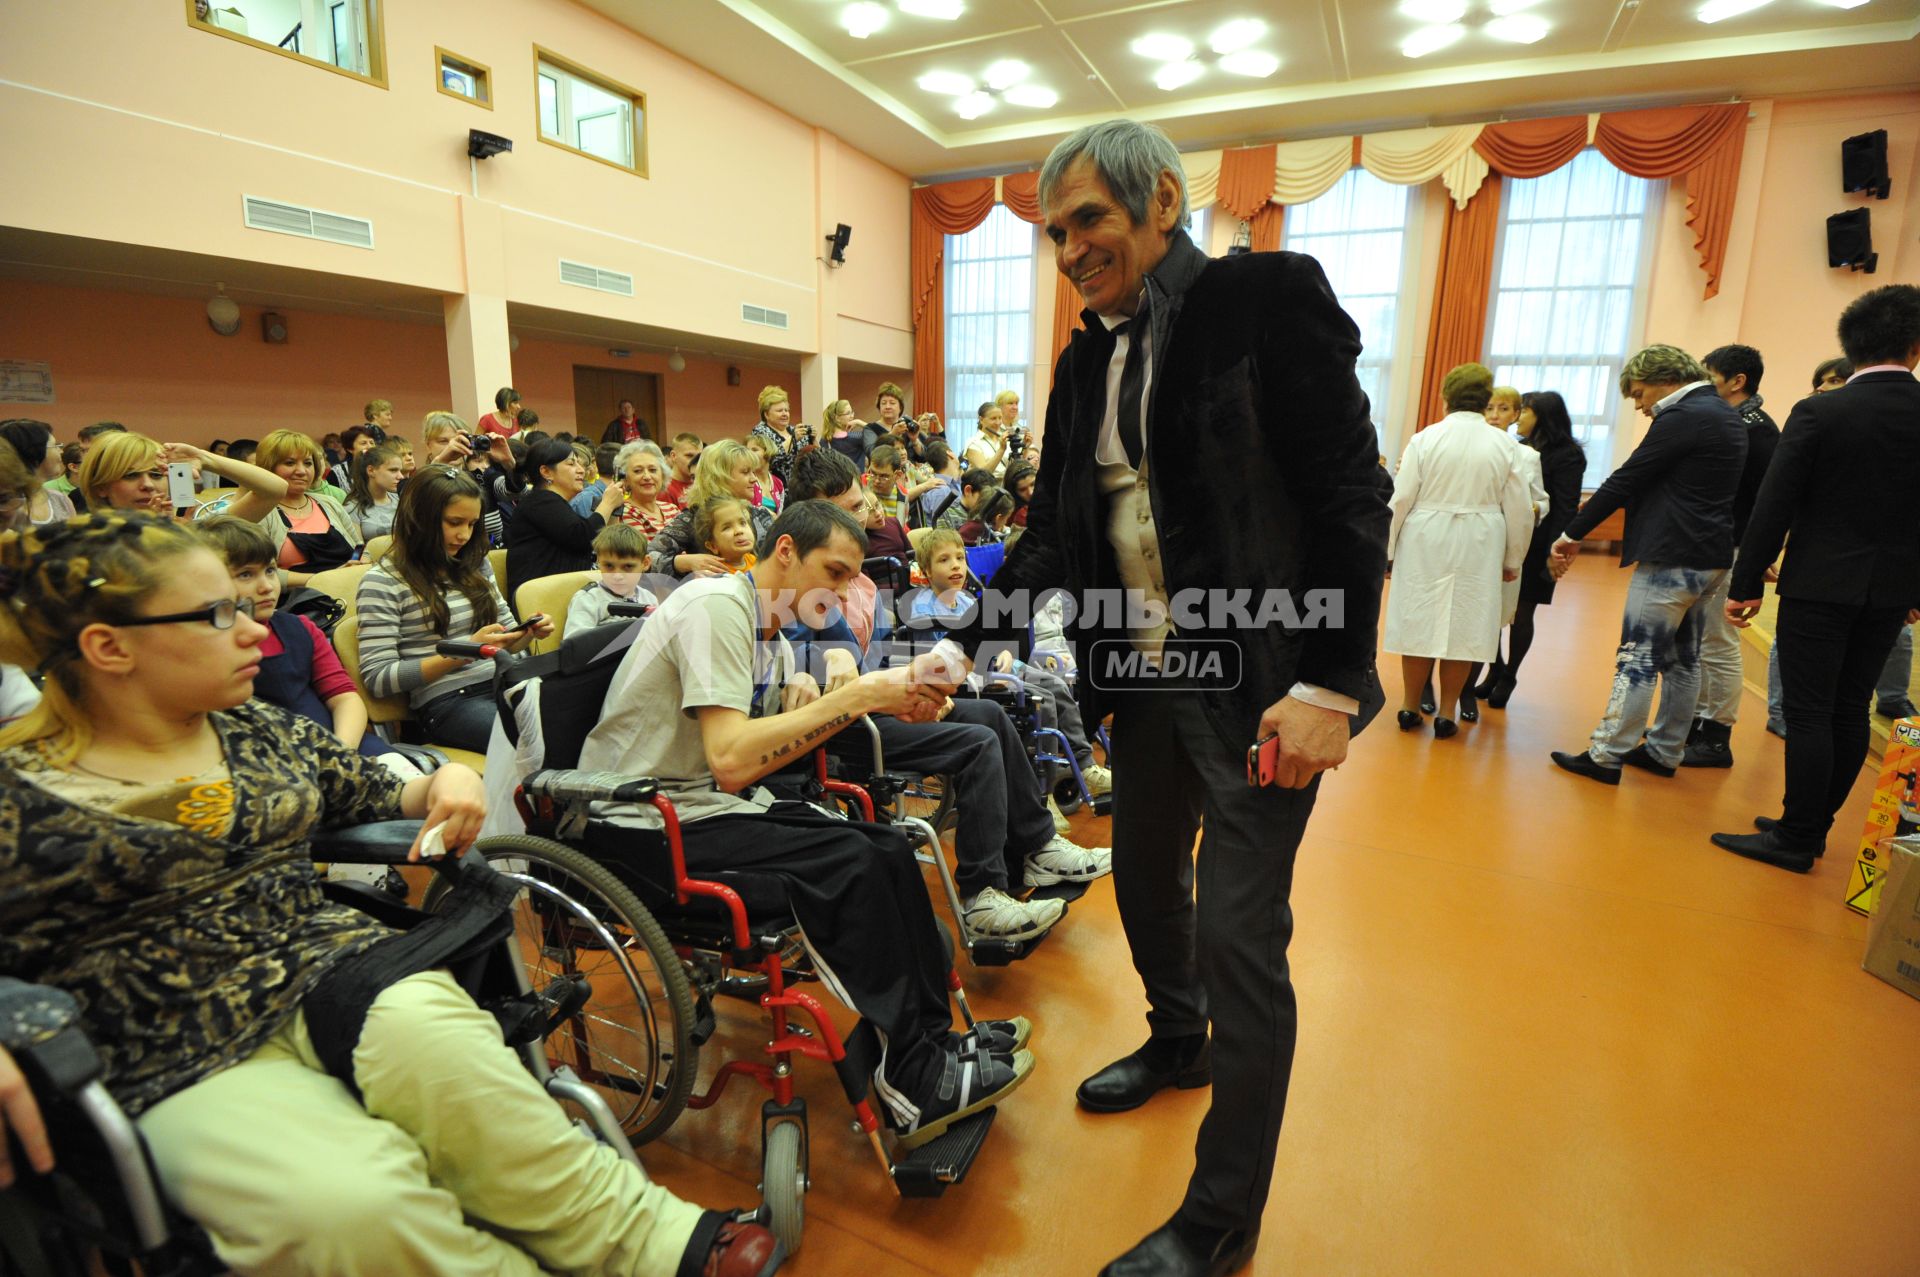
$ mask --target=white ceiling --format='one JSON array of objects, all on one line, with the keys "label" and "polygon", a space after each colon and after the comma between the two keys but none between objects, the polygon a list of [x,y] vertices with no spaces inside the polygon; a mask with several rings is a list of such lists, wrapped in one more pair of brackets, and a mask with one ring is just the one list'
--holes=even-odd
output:
[{"label": "white ceiling", "polygon": [[[1463,35],[1445,49],[1412,59],[1399,46],[1425,24],[1401,12],[1423,0],[964,0],[956,20],[922,17],[899,9],[934,0],[874,0],[886,24],[862,40],[844,29],[848,0],[581,0],[586,5],[911,176],[923,178],[1032,166],[1065,132],[1117,114],[1160,123],[1185,147],[1674,102],[1920,86],[1920,0],[1868,0],[1843,10],[1827,0],[1772,0],[1756,10],[1707,25],[1695,16],[1704,0],[1466,0]],[[926,91],[917,81],[931,71],[981,79],[1002,59],[1026,64],[1026,83],[1059,95],[1050,109],[1021,106],[1000,97],[977,119],[962,119],[954,98]],[[1266,24],[1252,48],[1280,58],[1276,72],[1258,79],[1227,73],[1209,48],[1209,36],[1231,20],[1250,18]],[[1151,33],[1185,38],[1198,50],[1199,77],[1172,92],[1155,86],[1159,64],[1130,51],[1133,41]],[[1536,44],[1503,43],[1488,32],[1496,7],[1539,17],[1550,29]]]}]

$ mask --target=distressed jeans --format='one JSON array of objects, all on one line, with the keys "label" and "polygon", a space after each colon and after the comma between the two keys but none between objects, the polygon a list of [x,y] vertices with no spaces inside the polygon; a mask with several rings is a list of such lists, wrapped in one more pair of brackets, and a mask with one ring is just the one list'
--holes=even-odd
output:
[{"label": "distressed jeans", "polygon": [[[1728,577],[1729,568],[1702,569],[1643,562],[1635,567],[1624,612],[1614,681],[1604,717],[1593,733],[1589,753],[1602,766],[1617,767],[1621,756],[1633,749],[1645,734],[1648,752],[1667,766],[1679,766],[1699,696],[1700,652],[1705,612]],[[1658,712],[1654,714],[1655,683],[1661,684]]]}]

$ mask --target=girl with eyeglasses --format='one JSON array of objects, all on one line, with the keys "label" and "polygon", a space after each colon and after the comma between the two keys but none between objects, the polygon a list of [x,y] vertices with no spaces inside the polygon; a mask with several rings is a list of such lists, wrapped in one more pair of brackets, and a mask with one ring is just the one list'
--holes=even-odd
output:
[{"label": "girl with eyeglasses", "polygon": [[[738,1246],[761,1246],[759,1273],[772,1257],[772,1238],[678,1200],[608,1148],[581,1136],[501,1038],[497,1023],[445,972],[392,960],[356,1033],[318,1013],[340,990],[329,978],[393,933],[364,914],[326,900],[310,854],[318,830],[402,817],[425,820],[455,853],[477,837],[485,809],[480,777],[458,764],[406,782],[308,720],[251,699],[264,629],[235,598],[225,565],[189,529],[168,519],[112,513],[0,536],[0,660],[45,671],[45,699],[0,734],[0,972],[74,995],[109,1091],[140,1127],[166,1197],[207,1229],[221,1263],[238,1272],[709,1272]],[[17,1137],[25,1165],[0,1160],[0,1181],[51,1169],[60,1156],[15,1062],[0,1048],[0,1151]]]}]

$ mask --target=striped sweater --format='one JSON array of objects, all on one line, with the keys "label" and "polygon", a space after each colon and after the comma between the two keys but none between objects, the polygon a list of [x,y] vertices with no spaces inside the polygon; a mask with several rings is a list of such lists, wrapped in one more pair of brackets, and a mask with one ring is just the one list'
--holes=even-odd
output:
[{"label": "striped sweater", "polygon": [[405,693],[414,708],[466,686],[491,679],[492,666],[478,661],[428,682],[421,671],[425,659],[435,655],[434,645],[446,639],[464,639],[489,623],[512,624],[511,614],[493,579],[489,565],[481,564],[494,600],[495,617],[475,618],[466,596],[452,591],[445,596],[450,621],[444,634],[434,631],[425,603],[383,561],[366,572],[357,591],[356,610],[359,620],[359,664],[362,681],[372,695],[382,697]]}]

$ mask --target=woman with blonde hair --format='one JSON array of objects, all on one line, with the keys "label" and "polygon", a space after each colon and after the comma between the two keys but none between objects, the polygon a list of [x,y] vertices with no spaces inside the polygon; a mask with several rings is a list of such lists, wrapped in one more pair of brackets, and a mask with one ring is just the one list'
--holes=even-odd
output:
[{"label": "woman with blonde hair", "polygon": [[[785,484],[793,453],[797,451],[788,391],[776,385],[767,385],[758,395],[759,419],[749,432],[749,437],[762,439],[770,446],[769,461],[771,472]],[[689,509],[700,503],[689,501]]]},{"label": "woman with blonde hair", "polygon": [[1517,579],[1533,529],[1532,503],[1513,440],[1488,428],[1484,412],[1492,393],[1492,374],[1482,365],[1473,362],[1452,369],[1442,383],[1447,415],[1409,440],[1396,477],[1388,546],[1392,586],[1386,609],[1382,647],[1403,658],[1403,706],[1397,717],[1402,730],[1415,730],[1423,721],[1418,705],[1437,658],[1440,666],[1440,692],[1432,733],[1443,740],[1458,732],[1454,715],[1472,663],[1495,660],[1501,621],[1501,582]]},{"label": "woman with blonde hair", "polygon": [[237,484],[237,492],[222,499],[226,512],[256,522],[272,513],[288,492],[285,479],[251,462],[240,461],[183,443],[163,443],[130,431],[116,431],[98,436],[82,464],[79,483],[91,511],[121,510],[174,518],[176,512],[169,500],[167,464],[183,462],[194,466],[196,482],[201,472],[211,472]]},{"label": "woman with blonde hair", "polygon": [[669,467],[666,458],[657,444],[647,440],[637,440],[622,447],[615,459],[615,474],[620,477],[627,495],[619,515],[620,521],[636,529],[643,539],[651,541],[680,513],[681,507],[662,496]]},{"label": "woman with blonde hair", "polygon": [[[341,502],[317,489],[324,470],[324,453],[313,438],[292,430],[275,430],[262,439],[256,454],[257,465],[285,482],[285,491],[272,511],[249,520],[258,523],[274,543],[277,563],[289,587],[305,585],[316,574],[345,565],[354,559],[364,540],[359,524]],[[195,518],[212,518],[226,513],[244,517],[235,498],[223,497],[200,507]],[[353,458],[357,470],[374,449]]]},{"label": "woman with blonde hair", "polygon": [[696,540],[693,523],[696,511],[709,500],[722,497],[738,499],[749,503],[756,544],[774,521],[772,513],[753,501],[752,493],[759,461],[755,451],[737,440],[722,440],[703,449],[692,485],[686,490],[682,511],[649,543],[650,571],[679,577],[726,575],[728,566]]}]

